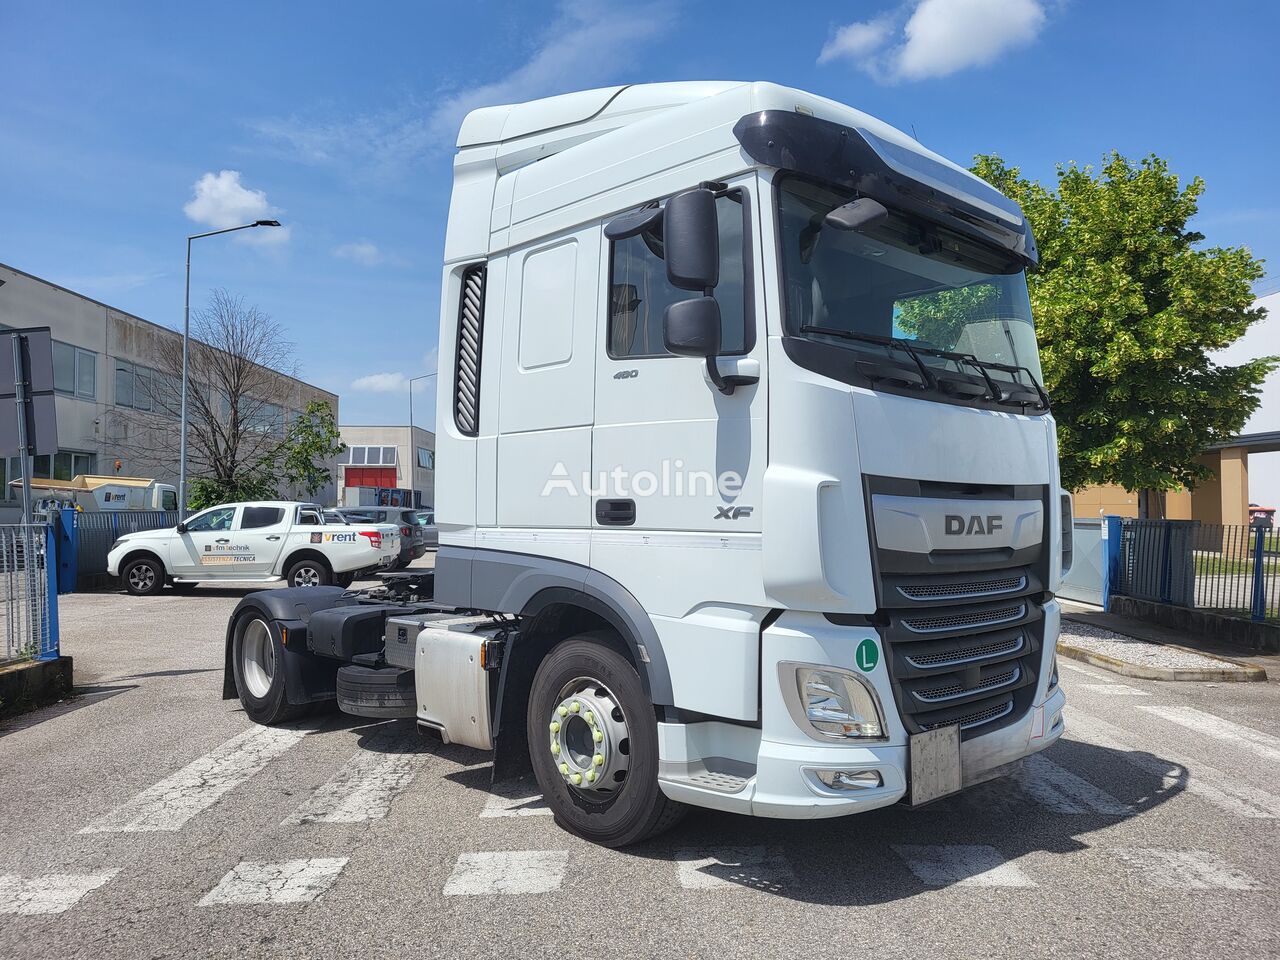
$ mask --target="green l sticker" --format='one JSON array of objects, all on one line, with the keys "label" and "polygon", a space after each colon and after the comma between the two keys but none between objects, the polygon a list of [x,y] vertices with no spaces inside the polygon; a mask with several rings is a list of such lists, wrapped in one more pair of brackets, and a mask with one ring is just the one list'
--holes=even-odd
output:
[{"label": "green l sticker", "polygon": [[879,649],[876,643],[870,638],[865,638],[856,649],[855,660],[858,667],[865,672],[870,672],[876,667],[879,661]]}]

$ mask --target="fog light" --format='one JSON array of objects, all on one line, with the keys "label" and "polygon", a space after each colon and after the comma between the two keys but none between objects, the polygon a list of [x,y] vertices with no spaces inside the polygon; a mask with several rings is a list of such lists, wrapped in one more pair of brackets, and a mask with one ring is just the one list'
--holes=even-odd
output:
[{"label": "fog light", "polygon": [[877,788],[883,785],[882,777],[878,771],[845,771],[817,770],[815,775],[827,787],[836,790],[856,790]]},{"label": "fog light", "polygon": [[836,670],[801,667],[796,670],[801,708],[808,723],[816,732],[835,739],[858,738],[881,738],[884,734],[879,707],[873,692],[856,675]]}]

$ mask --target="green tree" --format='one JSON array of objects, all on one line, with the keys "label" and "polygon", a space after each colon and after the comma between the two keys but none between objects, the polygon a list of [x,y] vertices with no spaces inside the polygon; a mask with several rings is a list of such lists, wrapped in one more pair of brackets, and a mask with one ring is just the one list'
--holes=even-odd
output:
[{"label": "green tree", "polygon": [[242,470],[230,481],[211,476],[194,477],[188,480],[188,511],[196,511],[226,503],[275,499],[278,495],[278,486],[276,480],[271,474],[258,470]]},{"label": "green tree", "polygon": [[1196,460],[1207,445],[1236,436],[1258,405],[1261,384],[1278,359],[1266,356],[1234,367],[1215,363],[1209,354],[1233,343],[1265,314],[1254,302],[1251,284],[1263,275],[1263,264],[1244,247],[1205,247],[1203,235],[1188,228],[1205,187],[1198,176],[1183,186],[1164,160],[1152,155],[1135,164],[1114,152],[1105,159],[1100,172],[1073,164],[1059,167],[1055,190],[1025,178],[996,155],[976,156],[973,171],[1021,204],[1036,237],[1041,263],[1027,274],[1046,382],[1057,420],[1063,485],[1069,489],[1112,481],[1130,492],[1193,487],[1211,472]]},{"label": "green tree", "polygon": [[289,484],[306,490],[308,497],[314,497],[331,479],[329,463],[346,449],[346,445],[342,442],[331,406],[323,401],[311,401],[290,427],[280,453],[281,475]]}]

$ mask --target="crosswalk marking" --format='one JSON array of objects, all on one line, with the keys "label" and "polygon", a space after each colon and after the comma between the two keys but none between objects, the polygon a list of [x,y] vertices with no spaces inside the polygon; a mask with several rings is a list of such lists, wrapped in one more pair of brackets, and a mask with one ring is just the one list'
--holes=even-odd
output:
[{"label": "crosswalk marking", "polygon": [[1103,695],[1143,697],[1149,696],[1148,692],[1125,684],[1113,682],[1084,684],[1083,688],[1095,694]]},{"label": "crosswalk marking", "polygon": [[568,851],[521,851],[517,852],[488,852],[466,853],[460,855],[443,889],[444,896],[475,895],[509,895],[551,892],[560,889],[568,859]]},{"label": "crosswalk marking", "polygon": [[97,821],[82,829],[80,833],[176,831],[197,814],[216,803],[222,796],[261,770],[269,762],[297,743],[311,731],[294,727],[264,727],[255,725],[142,792]]},{"label": "crosswalk marking", "polygon": [[795,878],[789,862],[780,848],[757,846],[720,848],[694,848],[678,850],[675,854],[678,882],[682,888],[692,890],[720,890],[736,888],[748,888],[778,893],[794,883]]},{"label": "crosswalk marking", "polygon": [[1151,885],[1164,888],[1248,890],[1259,889],[1259,884],[1247,875],[1232,867],[1213,854],[1202,851],[1146,848],[1112,848],[1106,852],[1137,871]]},{"label": "crosswalk marking", "polygon": [[318,858],[314,859],[298,859],[275,863],[246,861],[239,864],[226,874],[214,889],[199,901],[199,906],[258,904],[293,904],[314,901],[328,889],[348,862],[348,858]]},{"label": "crosswalk marking", "polygon": [[354,823],[378,820],[387,816],[394,798],[411,784],[426,758],[418,735],[397,726],[378,732],[327,782],[315,790],[282,824],[287,826],[309,823]]},{"label": "crosswalk marking", "polygon": [[979,845],[949,845],[943,846],[895,845],[891,848],[903,860],[918,879],[931,886],[998,887],[1034,887],[1035,883],[1015,865],[1007,862],[994,847]]},{"label": "crosswalk marking", "polygon": [[1233,816],[1254,819],[1280,819],[1280,797],[1260,788],[1254,787],[1205,763],[1162,750],[1158,756],[1136,746],[1125,736],[1123,731],[1107,722],[1081,713],[1073,707],[1067,707],[1067,730],[1071,737],[1117,752],[1128,764],[1163,778],[1166,787],[1181,783],[1187,792],[1197,796]]},{"label": "crosswalk marking", "polygon": [[1015,774],[1016,781],[1031,798],[1058,814],[1083,814],[1092,813],[1110,816],[1127,816],[1133,809],[1067,769],[1038,754],[1027,758]]},{"label": "crosswalk marking", "polygon": [[1061,657],[1058,658],[1058,666],[1071,672],[1084,675],[1105,683],[1111,683],[1115,681],[1105,675],[1067,661]]},{"label": "crosswalk marking", "polygon": [[1139,709],[1186,728],[1224,742],[1238,743],[1262,758],[1275,761],[1280,760],[1280,739],[1191,707],[1153,705],[1137,707]]},{"label": "crosswalk marking", "polygon": [[551,815],[552,811],[543,798],[537,791],[536,784],[519,781],[508,783],[493,784],[479,817],[483,818],[518,817],[541,815]]},{"label": "crosswalk marking", "polygon": [[32,877],[12,875],[0,875],[0,914],[37,915],[59,914],[68,910],[89,893],[105,885],[119,872],[120,867],[87,874],[49,874]]}]

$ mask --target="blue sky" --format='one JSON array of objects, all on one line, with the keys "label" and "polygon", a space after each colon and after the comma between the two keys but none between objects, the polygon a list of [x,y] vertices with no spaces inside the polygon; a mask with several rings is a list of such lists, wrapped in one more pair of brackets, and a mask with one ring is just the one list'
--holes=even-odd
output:
[{"label": "blue sky", "polygon": [[[225,2],[199,10],[182,4],[4,2],[0,21],[0,260],[157,322],[178,326],[181,321],[184,237],[212,225],[275,214],[289,227],[196,242],[193,305],[217,285],[245,295],[292,331],[303,378],[339,393],[344,423],[405,423],[407,378],[434,369],[439,272],[455,127],[467,108],[614,83],[685,79],[768,79],[848,102],[915,134],[928,146],[959,161],[994,150],[1032,176],[1049,180],[1058,161],[1096,162],[1107,150],[1161,154],[1182,176],[1202,175],[1209,183],[1197,226],[1214,245],[1247,245],[1280,273],[1280,218],[1277,36],[1280,14],[1272,4],[1175,0],[935,0],[710,4],[476,1],[466,4]],[[430,385],[419,383],[414,418],[427,427],[434,412]]]}]

